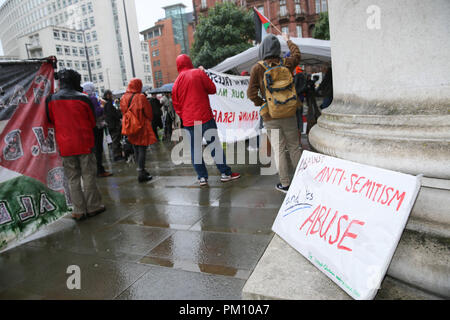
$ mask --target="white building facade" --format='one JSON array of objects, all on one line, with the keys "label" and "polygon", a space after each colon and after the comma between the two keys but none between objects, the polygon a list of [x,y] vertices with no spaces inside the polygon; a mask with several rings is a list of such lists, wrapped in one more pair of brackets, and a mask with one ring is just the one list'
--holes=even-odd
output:
[{"label": "white building facade", "polygon": [[152,72],[150,62],[146,62],[146,55],[148,51],[144,53],[139,36],[135,5],[134,1],[120,0],[8,0],[0,8],[0,36],[5,56],[15,56],[21,59],[45,57],[55,55],[58,60],[58,68],[71,68],[77,70],[82,76],[82,81],[92,80],[96,85],[100,93],[106,89],[117,90],[125,89],[132,77],[142,78],[144,86],[152,86]]}]

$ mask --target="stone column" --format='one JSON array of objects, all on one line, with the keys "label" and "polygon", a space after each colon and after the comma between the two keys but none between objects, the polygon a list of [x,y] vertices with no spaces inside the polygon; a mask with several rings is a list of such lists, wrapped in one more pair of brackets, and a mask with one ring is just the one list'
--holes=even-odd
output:
[{"label": "stone column", "polygon": [[424,174],[423,184],[406,229],[388,272],[393,278],[443,297],[450,297],[450,44],[450,0],[423,1],[419,0],[333,0],[329,0],[329,13],[332,48],[333,79],[335,99],[332,105],[324,113],[310,133],[310,142],[317,151],[340,158],[415,175]]},{"label": "stone column", "polygon": [[[377,298],[450,298],[450,18],[450,0],[329,0],[329,14],[331,39],[334,92],[334,103],[324,111],[309,136],[310,143],[318,152],[340,158],[415,175],[423,174],[423,184],[410,218]],[[331,289],[328,281],[312,271],[304,262],[293,258],[289,248],[276,236],[243,290],[244,298],[279,297],[296,299],[333,298],[342,299],[342,293]],[[303,284],[307,289],[303,290],[286,281],[286,291],[280,289],[283,285],[277,276],[277,292],[256,284],[269,274],[293,272],[302,265],[311,281]],[[274,259],[283,262],[282,250],[289,252],[293,266],[280,267],[268,262]]]}]

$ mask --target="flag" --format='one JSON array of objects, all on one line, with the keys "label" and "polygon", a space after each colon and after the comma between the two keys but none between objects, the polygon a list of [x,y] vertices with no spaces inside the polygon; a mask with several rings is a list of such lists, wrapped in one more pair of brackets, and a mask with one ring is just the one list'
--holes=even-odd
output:
[{"label": "flag", "polygon": [[255,38],[257,43],[261,43],[264,38],[267,34],[267,31],[270,24],[270,21],[254,7],[254,21],[255,25],[256,37]]},{"label": "flag", "polygon": [[0,251],[13,242],[29,235],[44,226],[60,218],[69,212],[70,198],[65,196],[67,189],[67,184],[62,166],[62,161],[57,150],[54,127],[48,122],[45,104],[45,100],[54,90],[54,70],[55,60],[50,59],[37,61],[17,61],[0,63]]}]

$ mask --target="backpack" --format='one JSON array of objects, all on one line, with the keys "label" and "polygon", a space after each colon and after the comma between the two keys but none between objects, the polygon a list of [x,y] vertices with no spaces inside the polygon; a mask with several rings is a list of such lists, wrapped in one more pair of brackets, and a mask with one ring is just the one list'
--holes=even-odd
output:
[{"label": "backpack", "polygon": [[272,119],[286,118],[294,116],[299,105],[293,77],[291,72],[284,64],[284,58],[280,64],[273,67],[271,67],[264,61],[259,61],[258,63],[265,68],[264,79],[266,104],[262,108],[261,115],[268,113]]},{"label": "backpack", "polygon": [[295,86],[298,97],[299,96],[304,93],[306,92],[307,86],[307,79],[304,73],[297,73],[294,77]]},{"label": "backpack", "polygon": [[122,130],[122,135],[128,136],[133,135],[140,131],[142,127],[142,125],[134,113],[131,112],[132,107],[130,108],[132,100],[133,100],[135,94],[133,94],[129,101],[128,108],[127,112],[123,115]]}]

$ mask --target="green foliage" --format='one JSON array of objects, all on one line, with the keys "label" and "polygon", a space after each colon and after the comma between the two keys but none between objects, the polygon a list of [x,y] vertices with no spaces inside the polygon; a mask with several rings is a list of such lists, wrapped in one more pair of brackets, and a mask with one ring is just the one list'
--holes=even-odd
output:
[{"label": "green foliage", "polygon": [[321,12],[319,16],[319,19],[315,26],[313,33],[313,38],[325,40],[330,40],[329,22],[328,13],[329,12]]},{"label": "green foliage", "polygon": [[209,10],[207,17],[201,17],[195,31],[194,42],[191,52],[191,56],[194,66],[198,66],[202,65],[206,68],[211,68],[229,57],[233,56],[246,50],[252,46],[251,41],[255,35],[253,16],[253,11],[249,11],[230,2],[217,5]]}]

